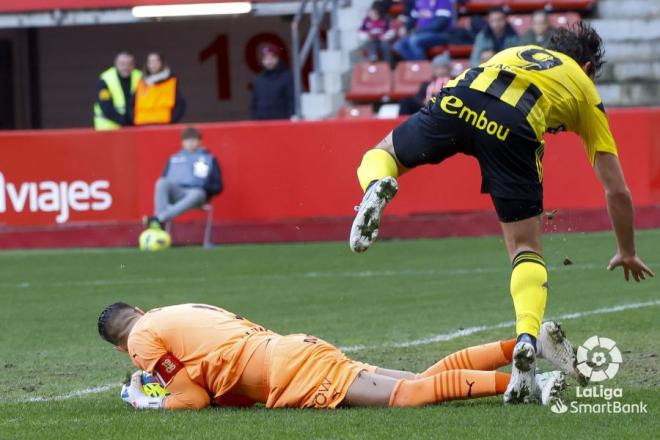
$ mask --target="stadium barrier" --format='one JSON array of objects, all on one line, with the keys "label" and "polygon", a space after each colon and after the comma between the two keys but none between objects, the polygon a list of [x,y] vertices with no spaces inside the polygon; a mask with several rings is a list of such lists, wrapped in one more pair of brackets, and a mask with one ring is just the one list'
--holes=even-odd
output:
[{"label": "stadium barrier", "polygon": [[[106,132],[87,130],[16,131],[0,133],[0,248],[134,245],[141,229],[140,218],[152,211],[153,186],[169,156],[179,148],[180,125]],[[225,187],[223,194],[213,200],[215,211],[214,243],[346,239],[354,208],[362,196],[354,173],[364,151],[376,143],[399,121],[393,120],[333,120],[316,122],[252,122],[200,124],[204,137],[203,141],[221,162]],[[390,206],[383,227],[384,237],[416,237],[495,234],[500,230],[488,197],[480,194],[480,174],[475,160],[459,155],[438,166],[427,166],[401,178],[399,194]],[[595,230],[608,228],[603,193],[576,135],[564,133],[548,137],[544,161],[545,209],[560,211],[549,228],[553,230]],[[660,227],[660,109],[610,109],[610,121],[638,214],[638,224],[643,227]],[[202,242],[203,213],[191,213],[175,221],[174,242]]]}]

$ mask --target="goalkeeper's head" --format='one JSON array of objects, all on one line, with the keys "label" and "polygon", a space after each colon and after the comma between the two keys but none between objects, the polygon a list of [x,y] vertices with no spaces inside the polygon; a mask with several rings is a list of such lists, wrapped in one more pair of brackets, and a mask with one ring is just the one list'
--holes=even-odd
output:
[{"label": "goalkeeper's head", "polygon": [[101,313],[98,320],[98,330],[101,337],[115,346],[122,351],[127,351],[127,340],[135,322],[145,313],[137,307],[134,307],[122,302],[117,302],[106,307]]},{"label": "goalkeeper's head", "polygon": [[596,31],[586,22],[581,21],[571,26],[558,28],[552,36],[547,48],[553,50],[566,54],[578,63],[586,74],[592,79],[596,78],[603,64],[604,52],[602,39]]}]

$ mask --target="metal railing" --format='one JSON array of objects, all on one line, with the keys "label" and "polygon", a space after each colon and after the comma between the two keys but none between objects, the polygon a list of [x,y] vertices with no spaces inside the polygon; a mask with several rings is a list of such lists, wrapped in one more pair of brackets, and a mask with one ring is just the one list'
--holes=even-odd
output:
[{"label": "metal railing", "polygon": [[[294,97],[295,116],[302,118],[301,98],[302,94],[302,73],[304,62],[312,50],[312,55],[314,70],[310,75],[310,93],[322,93],[322,83],[319,70],[320,66],[320,59],[321,41],[320,34],[325,13],[330,12],[330,25],[327,36],[327,48],[332,50],[339,49],[338,14],[339,0],[303,0],[291,24],[293,61]],[[301,48],[300,41],[300,25],[305,13],[310,13],[310,27]]]}]

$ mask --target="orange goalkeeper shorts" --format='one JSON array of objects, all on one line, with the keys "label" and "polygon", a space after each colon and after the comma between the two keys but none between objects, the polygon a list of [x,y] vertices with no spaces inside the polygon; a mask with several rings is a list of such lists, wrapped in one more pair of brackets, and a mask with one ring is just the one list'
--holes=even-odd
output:
[{"label": "orange goalkeeper shorts", "polygon": [[348,359],[342,352],[332,345],[318,338],[302,334],[295,334],[273,338],[266,347],[265,366],[268,392],[266,404],[268,408],[292,407],[299,408],[335,408],[343,401],[350,386],[361,371],[375,372],[376,367]]}]

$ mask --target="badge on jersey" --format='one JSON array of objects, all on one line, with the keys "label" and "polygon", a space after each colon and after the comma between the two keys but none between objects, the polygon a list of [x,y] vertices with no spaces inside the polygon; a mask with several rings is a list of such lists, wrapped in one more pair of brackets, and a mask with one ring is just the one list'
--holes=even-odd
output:
[{"label": "badge on jersey", "polygon": [[174,377],[184,366],[175,356],[170,353],[167,353],[161,357],[156,364],[154,371],[155,375],[158,379],[162,386],[166,386]]}]

